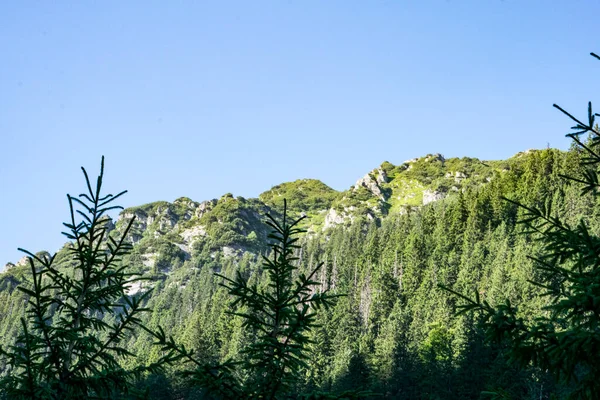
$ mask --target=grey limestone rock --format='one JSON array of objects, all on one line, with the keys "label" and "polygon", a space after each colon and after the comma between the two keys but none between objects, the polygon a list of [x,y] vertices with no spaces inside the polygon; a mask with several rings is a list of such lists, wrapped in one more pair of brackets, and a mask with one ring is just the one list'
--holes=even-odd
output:
[{"label": "grey limestone rock", "polygon": [[345,218],[340,214],[333,208],[331,208],[325,217],[324,228],[325,229],[341,224],[344,222]]},{"label": "grey limestone rock", "polygon": [[354,186],[353,192],[357,190],[361,187],[363,187],[370,191],[374,195],[380,198],[384,198],[380,187],[379,186],[377,181],[372,178],[371,174],[367,174],[362,178],[358,180]]},{"label": "grey limestone rock", "polygon": [[446,197],[445,193],[439,191],[431,190],[427,189],[423,191],[423,205],[429,204],[429,203],[440,200]]}]

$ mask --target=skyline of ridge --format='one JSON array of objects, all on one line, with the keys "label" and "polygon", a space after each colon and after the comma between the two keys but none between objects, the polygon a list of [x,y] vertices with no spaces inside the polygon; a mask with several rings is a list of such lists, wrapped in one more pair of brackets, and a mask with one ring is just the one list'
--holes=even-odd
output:
[{"label": "skyline of ridge", "polygon": [[[393,164],[386,160],[381,163],[354,180],[353,183],[345,188],[337,189],[317,178],[311,177],[298,178],[290,181],[282,182],[271,185],[268,189],[264,189],[254,196],[245,196],[234,193],[230,191],[223,193],[219,196],[211,198],[195,199],[185,195],[172,199],[154,199],[138,204],[130,204],[123,209],[111,213],[110,217],[115,221],[119,220],[121,215],[129,210],[151,205],[158,203],[167,203],[171,205],[178,200],[184,199],[188,199],[196,203],[200,203],[217,201],[228,195],[232,195],[235,197],[242,197],[248,199],[258,199],[263,195],[280,186],[306,181],[314,181],[322,183],[328,188],[340,195],[344,193],[351,193],[367,175],[377,171],[386,163],[390,163],[395,167],[399,167],[416,162],[429,159],[430,157],[434,159],[440,157],[446,161],[453,161],[467,159],[472,160],[476,160],[484,164],[490,162],[500,162],[508,160],[524,155],[528,154],[533,151],[538,151],[544,149],[528,149],[515,153],[514,155],[503,160],[482,160],[476,157],[446,157],[440,153],[429,153],[419,157],[411,158],[397,164]],[[62,242],[53,248],[25,249],[32,252],[47,251],[52,254],[60,249],[69,240],[63,239]],[[4,271],[6,264],[14,264],[26,257],[24,253],[18,252],[19,257],[15,259],[0,261],[0,272]],[[85,167],[90,177],[94,176],[93,168]],[[76,193],[69,193],[73,195]]]},{"label": "skyline of ridge", "polygon": [[567,3],[491,1],[371,2],[333,0],[324,4],[319,2],[277,1],[166,4],[141,2],[61,5],[23,1],[0,3],[0,42],[5,62],[0,65],[0,143],[5,151],[0,161],[0,257],[18,258],[17,247],[36,249],[62,243],[62,222],[68,213],[64,194],[82,190],[81,165],[95,172],[102,154],[107,157],[107,191],[129,190],[124,202],[125,207],[156,199],[172,200],[183,195],[197,199],[211,199],[228,192],[251,198],[274,183],[312,176],[341,191],[385,159],[394,163],[436,151],[448,157],[469,156],[484,159],[505,159],[528,148],[567,148],[570,122],[551,106],[556,103],[576,116],[584,115],[588,103],[598,91],[593,79],[600,66],[588,53],[599,50],[591,32],[600,4],[595,2]]}]

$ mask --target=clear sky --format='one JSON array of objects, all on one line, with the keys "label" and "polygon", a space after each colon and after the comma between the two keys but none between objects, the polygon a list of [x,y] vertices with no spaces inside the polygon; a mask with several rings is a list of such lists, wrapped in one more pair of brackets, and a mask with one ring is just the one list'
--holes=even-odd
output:
[{"label": "clear sky", "polygon": [[600,51],[597,29],[600,6],[597,1],[467,0],[307,1],[303,0],[202,2],[96,1],[49,2],[5,1],[0,4],[0,267],[21,257],[16,248],[56,251],[64,242],[61,222],[69,217],[65,193],[77,194],[85,188],[79,166],[97,172],[101,155],[106,155],[107,183],[111,191],[130,190],[122,204],[129,206],[186,196],[198,201],[219,197],[226,192],[252,198],[280,182],[314,177],[341,191],[385,160],[396,163],[429,153],[500,160],[528,148],[566,147],[569,122],[551,107],[554,101],[581,116],[598,91],[600,64],[587,54]]}]

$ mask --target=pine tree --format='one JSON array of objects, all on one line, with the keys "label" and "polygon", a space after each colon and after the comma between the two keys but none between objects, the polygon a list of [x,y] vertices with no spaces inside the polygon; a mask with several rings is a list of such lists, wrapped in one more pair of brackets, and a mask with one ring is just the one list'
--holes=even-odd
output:
[{"label": "pine tree", "polygon": [[206,364],[195,358],[195,352],[188,350],[161,332],[154,334],[158,344],[168,351],[175,351],[195,367],[184,374],[215,398],[230,399],[252,398],[261,399],[352,399],[370,395],[366,392],[352,391],[336,394],[316,392],[300,395],[303,370],[309,367],[310,349],[309,331],[317,327],[317,310],[331,307],[339,295],[315,289],[320,284],[316,280],[316,275],[323,266],[322,262],[313,267],[306,275],[298,271],[296,250],[300,248],[298,235],[306,231],[297,227],[305,217],[290,220],[287,211],[287,202],[284,201],[283,215],[279,221],[268,214],[266,223],[273,229],[268,238],[272,239],[270,258],[264,257],[263,272],[267,278],[267,285],[252,284],[238,271],[235,278],[215,274],[224,280],[222,285],[233,299],[230,305],[230,314],[243,319],[243,327],[254,336],[254,340],[243,349],[239,360],[230,360],[217,365]]},{"label": "pine tree", "polygon": [[[5,359],[9,372],[0,382],[0,392],[4,397],[22,399],[70,399],[124,397],[137,394],[133,387],[133,378],[145,371],[157,371],[163,359],[150,367],[125,370],[121,367],[122,359],[134,356],[124,346],[124,340],[140,323],[140,316],[149,311],[143,305],[149,292],[131,298],[126,291],[140,278],[121,265],[122,258],[131,251],[131,246],[125,239],[133,223],[133,218],[118,237],[109,236],[107,211],[121,208],[113,202],[127,192],[103,195],[104,158],[102,158],[100,173],[93,188],[86,170],[82,167],[88,191],[78,197],[67,196],[70,209],[70,221],[63,225],[70,230],[63,234],[72,242],[69,249],[71,267],[57,268],[52,257],[42,256],[20,249],[28,255],[31,274],[29,285],[18,287],[29,299],[25,318],[21,319],[22,330],[14,345],[0,349],[0,357]],[[115,322],[108,324],[108,317]]]},{"label": "pine tree", "polygon": [[[507,345],[510,360],[523,367],[533,366],[542,371],[548,371],[560,382],[573,389],[569,397],[581,399],[600,399],[600,295],[600,237],[591,234],[588,221],[582,221],[575,225],[566,222],[566,217],[552,211],[551,201],[537,201],[539,206],[528,206],[512,200],[505,199],[521,208],[523,212],[521,223],[525,225],[528,233],[533,234],[542,245],[540,254],[529,257],[535,262],[538,276],[530,281],[547,301],[543,314],[533,318],[526,318],[518,307],[508,302],[495,306],[480,298],[476,291],[475,300],[444,287],[466,302],[459,307],[459,313],[478,311],[483,314],[483,324],[488,340]],[[600,131],[594,121],[599,114],[594,114],[589,102],[587,122],[581,121],[557,105],[555,107],[575,122],[574,132],[568,134],[581,154],[580,164],[583,171],[582,176],[562,175],[568,182],[582,185],[582,196],[591,193],[596,196],[600,187],[597,170],[600,165]],[[581,136],[585,134],[589,135],[588,141]]]}]

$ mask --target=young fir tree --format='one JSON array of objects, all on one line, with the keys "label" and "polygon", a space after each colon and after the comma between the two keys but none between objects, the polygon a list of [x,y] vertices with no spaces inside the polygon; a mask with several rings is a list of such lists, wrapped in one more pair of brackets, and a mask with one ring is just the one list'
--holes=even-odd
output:
[{"label": "young fir tree", "polygon": [[[547,299],[545,312],[533,319],[524,317],[516,306],[508,302],[494,307],[485,300],[481,300],[477,291],[475,300],[444,287],[465,301],[459,308],[459,313],[478,311],[483,314],[483,326],[489,340],[506,345],[510,360],[522,366],[533,366],[550,373],[560,382],[571,388],[570,398],[585,399],[600,399],[600,304],[600,238],[591,233],[587,221],[581,221],[575,226],[569,224],[548,206],[532,207],[506,199],[523,209],[522,223],[528,228],[527,232],[536,235],[542,246],[541,254],[529,257],[535,262],[541,278],[530,281]],[[561,176],[567,181],[582,185],[582,194],[590,193],[597,195],[600,188],[597,169],[600,165],[600,131],[594,121],[599,114],[593,114],[591,103],[588,108],[587,123],[581,121],[557,105],[553,105],[575,122],[574,131],[566,136],[573,139],[575,147],[580,151],[582,172],[581,176]],[[589,134],[589,140],[581,139],[583,134]]]},{"label": "young fir tree", "polygon": [[127,291],[131,284],[140,279],[119,262],[130,251],[131,245],[125,240],[134,220],[129,222],[120,236],[115,238],[108,234],[107,211],[122,208],[113,202],[127,191],[114,195],[103,195],[104,158],[102,158],[100,173],[93,187],[86,170],[82,168],[88,191],[78,197],[67,196],[70,209],[70,222],[63,224],[70,230],[64,234],[70,241],[70,267],[56,268],[53,257],[40,257],[22,249],[29,257],[31,283],[17,287],[29,297],[26,317],[21,320],[22,330],[14,345],[0,349],[0,356],[4,358],[8,367],[7,375],[0,381],[0,392],[3,397],[21,399],[62,399],[123,398],[136,395],[131,379],[145,370],[156,371],[163,360],[146,368],[125,371],[121,366],[122,358],[134,356],[123,345],[123,340],[140,322],[140,314],[150,311],[142,306],[149,292],[136,297],[127,296]]},{"label": "young fir tree", "polygon": [[246,329],[254,336],[254,341],[241,351],[241,360],[227,362],[217,365],[207,365],[196,359],[193,351],[189,351],[161,332],[153,334],[165,351],[175,351],[196,368],[184,374],[208,392],[211,397],[223,399],[240,399],[245,398],[268,399],[352,399],[370,396],[369,392],[351,391],[335,394],[323,392],[299,394],[302,382],[302,370],[308,368],[307,361],[310,357],[308,332],[317,327],[316,312],[322,307],[327,308],[331,306],[338,295],[315,289],[319,284],[314,278],[324,263],[320,263],[306,275],[297,271],[295,251],[299,248],[297,236],[305,231],[297,226],[305,217],[290,221],[287,211],[287,204],[284,200],[283,216],[279,221],[268,215],[267,224],[274,230],[268,237],[272,239],[270,258],[264,257],[263,270],[267,278],[267,286],[252,285],[239,272],[234,279],[218,274],[224,281],[222,285],[233,298],[230,314],[242,318]]}]

